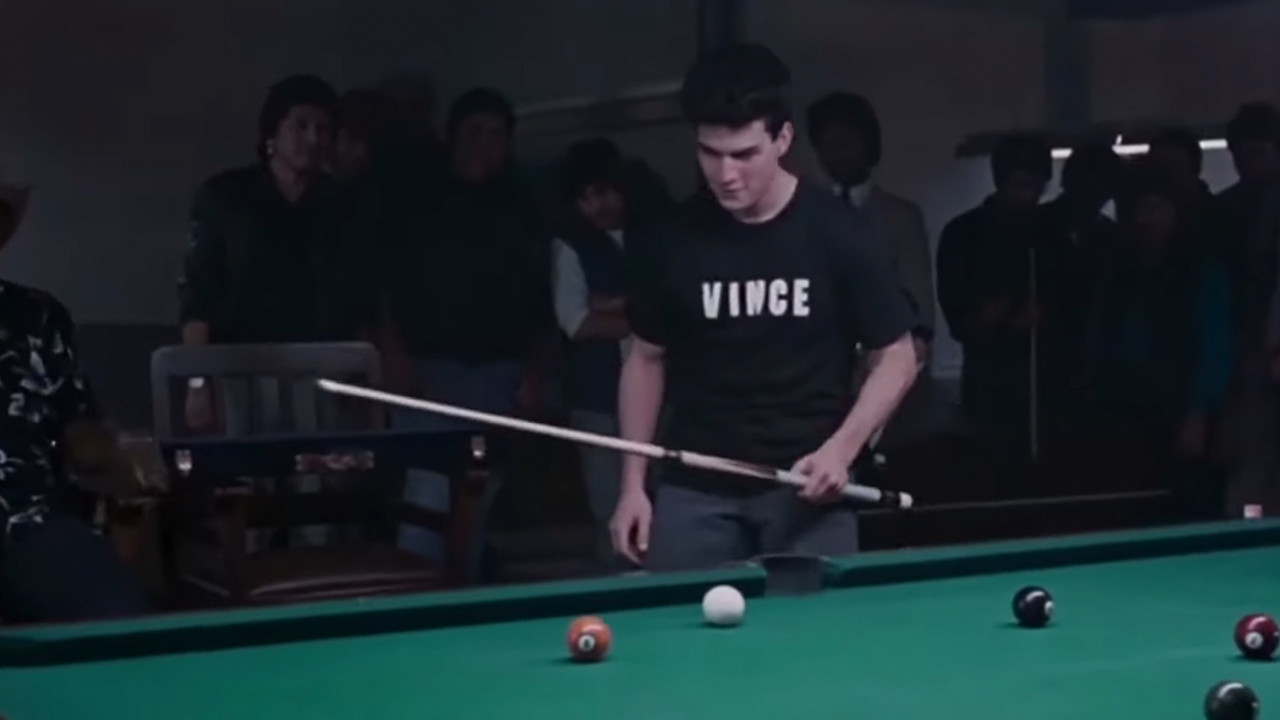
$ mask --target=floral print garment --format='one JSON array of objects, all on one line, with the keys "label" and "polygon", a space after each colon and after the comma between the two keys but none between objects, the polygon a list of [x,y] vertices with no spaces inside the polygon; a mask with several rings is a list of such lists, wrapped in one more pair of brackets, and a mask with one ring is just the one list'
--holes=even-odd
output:
[{"label": "floral print garment", "polygon": [[75,420],[97,415],[94,399],[78,361],[74,343],[74,325],[66,308],[50,295],[0,280],[0,411],[0,495],[11,514],[27,511],[52,492],[60,475],[57,448],[65,428]]}]

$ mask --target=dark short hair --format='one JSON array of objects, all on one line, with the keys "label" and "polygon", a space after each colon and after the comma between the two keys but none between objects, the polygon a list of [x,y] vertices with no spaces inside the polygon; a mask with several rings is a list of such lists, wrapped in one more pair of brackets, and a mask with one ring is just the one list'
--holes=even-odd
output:
[{"label": "dark short hair", "polygon": [[395,108],[392,100],[377,90],[365,88],[356,88],[348,91],[341,96],[338,103],[338,126],[349,135],[372,146],[380,146],[389,140],[393,130],[395,119]]},{"label": "dark short hair", "polygon": [[1030,173],[1048,180],[1052,175],[1052,148],[1044,137],[1031,134],[1012,134],[1000,139],[992,153],[990,162],[993,179],[997,186],[1001,185],[1013,174],[1020,171]]},{"label": "dark short hair", "polygon": [[258,125],[260,145],[264,147],[267,140],[273,137],[279,131],[280,125],[293,108],[303,106],[318,107],[333,115],[337,112],[338,96],[332,86],[318,76],[302,74],[288,77],[274,84],[269,90],[260,111]]},{"label": "dark short hair", "polygon": [[467,91],[460,95],[452,104],[449,111],[446,126],[447,132],[451,137],[463,121],[470,117],[481,114],[487,114],[499,117],[505,124],[509,132],[514,131],[515,125],[515,113],[513,104],[506,96],[496,89],[485,87],[478,87]]},{"label": "dark short hair", "polygon": [[567,149],[563,163],[563,188],[566,198],[572,201],[576,200],[586,188],[596,185],[609,184],[622,190],[624,166],[623,158],[620,150],[611,140],[601,137],[575,143]]},{"label": "dark short hair", "polygon": [[1280,144],[1280,113],[1271,103],[1261,102],[1253,102],[1241,105],[1226,127],[1226,137],[1229,146],[1234,147],[1245,141],[1257,140]]},{"label": "dark short hair", "polygon": [[807,116],[807,129],[811,141],[815,143],[823,130],[831,124],[843,123],[851,127],[862,136],[868,155],[868,160],[872,166],[878,165],[882,156],[882,130],[878,116],[871,102],[862,95],[846,92],[838,92],[824,96],[809,106]]},{"label": "dark short hair", "polygon": [[1157,133],[1151,140],[1150,147],[1152,151],[1162,148],[1174,149],[1183,152],[1190,158],[1193,168],[1197,173],[1201,172],[1203,161],[1203,153],[1197,135],[1188,128],[1177,127],[1164,129]]},{"label": "dark short hair", "polygon": [[766,47],[755,44],[734,44],[704,57],[695,62],[686,75],[680,94],[682,109],[687,122],[695,126],[708,125],[741,128],[762,120],[769,133],[776,135],[786,123],[792,121],[791,72],[778,56]]},{"label": "dark short hair", "polygon": [[1061,184],[1064,189],[1101,184],[1107,192],[1114,191],[1122,180],[1125,166],[1124,161],[1108,143],[1091,143],[1073,149],[1071,154],[1064,163],[1061,173]]}]

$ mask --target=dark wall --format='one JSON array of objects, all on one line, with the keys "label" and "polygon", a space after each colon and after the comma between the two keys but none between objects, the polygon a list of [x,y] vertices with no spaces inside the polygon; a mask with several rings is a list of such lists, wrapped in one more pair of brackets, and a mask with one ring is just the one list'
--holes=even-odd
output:
[{"label": "dark wall", "polygon": [[1244,0],[1068,0],[1067,6],[1069,17],[1080,20],[1109,18],[1122,19],[1130,19],[1147,17],[1169,13],[1200,10],[1240,3]]},{"label": "dark wall", "polygon": [[150,357],[157,348],[178,342],[179,336],[176,327],[160,325],[84,324],[77,327],[81,359],[103,411],[123,429],[139,430],[151,427]]}]

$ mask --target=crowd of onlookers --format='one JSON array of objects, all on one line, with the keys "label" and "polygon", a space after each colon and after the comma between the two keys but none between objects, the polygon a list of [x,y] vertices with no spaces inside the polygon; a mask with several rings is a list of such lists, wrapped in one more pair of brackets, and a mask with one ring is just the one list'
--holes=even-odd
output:
[{"label": "crowd of onlookers", "polygon": [[[516,115],[510,100],[491,88],[472,89],[451,103],[439,134],[422,103],[385,89],[356,89],[340,95],[322,79],[296,75],[272,87],[259,115],[258,161],[211,177],[196,193],[180,297],[185,344],[367,339],[379,346],[389,387],[489,412],[535,412],[552,375],[563,378],[563,396],[575,427],[615,435],[617,375],[628,335],[622,249],[631,230],[661,217],[674,202],[658,175],[604,138],[576,143],[564,154],[552,197],[515,162]],[[917,349],[929,358],[937,306],[964,353],[960,398],[966,426],[1024,452],[1074,433],[1116,431],[1145,436],[1174,463],[1172,473],[1196,493],[1198,513],[1220,513],[1221,482],[1227,471],[1264,472],[1273,432],[1269,335],[1280,213],[1280,113],[1266,104],[1243,105],[1226,130],[1240,182],[1214,196],[1201,179],[1202,149],[1195,134],[1175,128],[1154,136],[1146,153],[1124,158],[1106,144],[1075,147],[1062,168],[1059,197],[1043,202],[1053,174],[1051,147],[1043,137],[1004,137],[990,156],[994,193],[943,227],[935,255],[919,205],[882,189],[873,179],[882,154],[881,127],[871,103],[854,93],[835,93],[812,103],[802,121],[822,167],[824,182],[872,220],[889,249],[904,291],[918,312]],[[616,454],[583,448],[583,469],[596,518],[607,522],[618,474]],[[196,429],[214,423],[209,389],[194,383],[187,396],[186,419]],[[445,483],[424,476],[410,483],[409,499],[428,504],[444,503]],[[402,413],[393,420],[400,428],[449,429],[455,422],[423,413]],[[438,554],[439,538],[404,535],[406,545]],[[910,397],[894,423],[913,424]]]}]

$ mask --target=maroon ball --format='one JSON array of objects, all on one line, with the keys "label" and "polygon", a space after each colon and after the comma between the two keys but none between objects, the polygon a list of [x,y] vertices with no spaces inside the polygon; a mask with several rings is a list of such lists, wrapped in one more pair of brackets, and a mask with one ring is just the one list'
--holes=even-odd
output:
[{"label": "maroon ball", "polygon": [[1269,615],[1259,613],[1247,615],[1239,620],[1235,628],[1234,638],[1237,646],[1245,657],[1256,660],[1270,659],[1280,645],[1280,625]]}]

